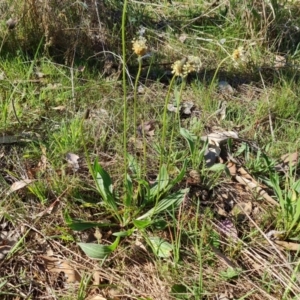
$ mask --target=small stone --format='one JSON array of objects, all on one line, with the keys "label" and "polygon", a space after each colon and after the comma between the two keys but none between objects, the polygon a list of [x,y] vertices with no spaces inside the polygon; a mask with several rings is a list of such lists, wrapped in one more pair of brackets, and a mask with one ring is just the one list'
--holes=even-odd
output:
[{"label": "small stone", "polygon": [[221,93],[228,94],[233,94],[234,92],[234,91],[231,85],[226,81],[220,81],[218,84],[218,88]]}]

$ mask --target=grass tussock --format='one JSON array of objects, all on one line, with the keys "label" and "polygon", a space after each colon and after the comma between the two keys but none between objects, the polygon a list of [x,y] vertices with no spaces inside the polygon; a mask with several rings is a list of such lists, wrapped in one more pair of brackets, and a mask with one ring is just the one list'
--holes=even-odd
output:
[{"label": "grass tussock", "polygon": [[299,273],[299,221],[300,217],[299,138],[299,56],[298,1],[220,1],[113,1],[21,1],[7,0],[0,3],[0,169],[0,291],[2,299],[196,299],[298,299],[300,294]]}]

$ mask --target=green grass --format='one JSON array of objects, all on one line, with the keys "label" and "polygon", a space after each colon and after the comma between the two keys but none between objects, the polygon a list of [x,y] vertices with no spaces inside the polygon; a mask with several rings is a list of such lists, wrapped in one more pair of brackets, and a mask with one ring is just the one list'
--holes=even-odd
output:
[{"label": "green grass", "polygon": [[[0,35],[2,39],[0,65],[0,213],[1,275],[0,292],[2,299],[14,299],[18,296],[28,299],[50,298],[57,299],[95,299],[96,294],[104,299],[212,299],[224,296],[235,299],[296,299],[300,293],[298,270],[300,201],[299,163],[288,163],[286,172],[277,172],[281,155],[299,151],[299,72],[298,37],[293,26],[297,21],[298,3],[272,3],[251,4],[247,1],[231,1],[230,6],[202,1],[154,1],[147,3],[128,1],[123,6],[117,1],[110,0],[96,7],[94,2],[53,5],[45,2],[27,1],[23,6],[12,1],[6,3],[14,7],[18,21],[16,28],[9,30],[3,21],[0,25]],[[182,78],[171,73],[173,63],[186,57],[185,66],[192,61],[191,55],[201,59],[201,69]],[[138,36],[141,25],[152,57],[139,58],[133,53],[131,41]],[[205,135],[223,131],[236,132],[240,139],[228,138],[223,141],[206,141]],[[253,188],[249,190],[241,178],[256,182],[275,202]],[[274,65],[275,55],[287,56],[287,65],[279,68]],[[14,182],[31,179],[31,184],[10,192]],[[244,60],[235,60],[233,54],[238,47],[244,47]],[[221,151],[213,165],[207,165],[207,155]],[[217,112],[224,100],[227,104],[225,118]],[[11,17],[6,10],[1,11],[2,19],[7,21]],[[80,158],[72,163],[66,157],[72,153]],[[225,80],[232,88],[228,91],[221,90]],[[185,111],[187,102],[192,104],[191,112]],[[236,175],[230,165],[230,161],[236,165]],[[284,23],[287,32],[280,31]],[[174,112],[167,104],[174,104]]]}]

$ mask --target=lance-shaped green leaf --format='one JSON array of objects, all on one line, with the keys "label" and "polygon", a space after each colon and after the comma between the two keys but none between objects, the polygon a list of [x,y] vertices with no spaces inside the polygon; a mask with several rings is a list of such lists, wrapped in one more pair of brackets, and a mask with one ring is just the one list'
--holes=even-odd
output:
[{"label": "lance-shaped green leaf", "polygon": [[137,178],[141,177],[141,168],[138,163],[136,159],[131,155],[129,154],[127,155],[128,159],[128,166],[133,175],[137,177]]},{"label": "lance-shaped green leaf", "polygon": [[157,196],[165,191],[165,190],[169,183],[169,177],[167,169],[168,168],[164,165],[162,165],[160,169],[158,177],[155,184],[150,190],[150,199],[147,199],[153,201],[154,201],[156,197]]},{"label": "lance-shaped green leaf", "polygon": [[167,258],[171,256],[173,250],[173,246],[169,243],[163,239],[159,237],[150,237],[148,242],[151,247],[156,255],[159,257],[163,258]]},{"label": "lance-shaped green leaf", "polygon": [[152,224],[152,221],[149,219],[145,219],[147,220],[133,220],[133,223],[136,228],[140,229],[144,229]]},{"label": "lance-shaped green leaf", "polygon": [[182,180],[184,176],[186,171],[187,161],[188,160],[185,160],[182,168],[180,172],[171,182],[169,186],[171,188],[176,184]]},{"label": "lance-shaped green leaf", "polygon": [[85,230],[90,228],[99,227],[110,227],[117,226],[117,224],[115,224],[107,222],[91,222],[78,219],[72,219],[67,210],[65,210],[63,216],[64,216],[64,220],[69,228],[73,229],[71,230],[80,231]]},{"label": "lance-shaped green leaf", "polygon": [[86,255],[91,258],[96,259],[103,259],[108,255],[114,251],[117,247],[119,243],[120,239],[120,237],[117,237],[114,243],[108,246],[109,245],[105,245],[90,243],[78,243],[79,246]]},{"label": "lance-shaped green leaf", "polygon": [[188,187],[187,189],[184,189],[165,197],[165,198],[158,202],[156,206],[151,209],[143,215],[137,218],[137,220],[141,220],[146,218],[150,218],[153,216],[163,212],[167,210],[172,207],[177,207],[181,204],[184,199],[185,196],[189,191]]},{"label": "lance-shaped green leaf", "polygon": [[184,128],[180,128],[180,134],[184,137],[188,144],[189,148],[191,154],[193,155],[195,151],[195,146],[196,136],[191,134],[188,130]]},{"label": "lance-shaped green leaf", "polygon": [[113,187],[111,179],[109,175],[101,166],[98,162],[97,158],[94,163],[93,169],[97,188],[105,203],[111,209],[116,213],[118,212],[117,206],[115,200],[113,192]]}]

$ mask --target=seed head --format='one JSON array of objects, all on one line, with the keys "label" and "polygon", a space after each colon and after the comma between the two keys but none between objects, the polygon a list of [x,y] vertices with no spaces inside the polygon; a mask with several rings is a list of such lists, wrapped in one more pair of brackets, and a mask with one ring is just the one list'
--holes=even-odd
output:
[{"label": "seed head", "polygon": [[184,59],[175,61],[173,65],[172,66],[172,74],[174,74],[176,76],[180,76],[184,77],[185,76],[184,71],[184,66],[187,61],[187,58],[182,58]]},{"label": "seed head", "polygon": [[202,65],[200,58],[195,56],[188,56],[187,58],[183,58],[182,60],[175,61],[173,65],[172,66],[172,73],[176,76],[186,77],[189,73],[194,72],[199,72]]},{"label": "seed head", "polygon": [[141,36],[137,39],[135,39],[131,42],[133,43],[133,47],[132,49],[136,55],[140,56],[144,56],[147,52],[148,51],[147,42],[146,38],[145,38]]},{"label": "seed head", "polygon": [[243,47],[241,46],[239,47],[233,51],[232,57],[236,62],[241,61],[245,61],[245,51]]},{"label": "seed head", "polygon": [[184,67],[183,65],[184,73],[186,76],[190,73],[195,72],[199,72],[202,65],[200,58],[195,56],[188,56],[187,61],[184,65]]}]

